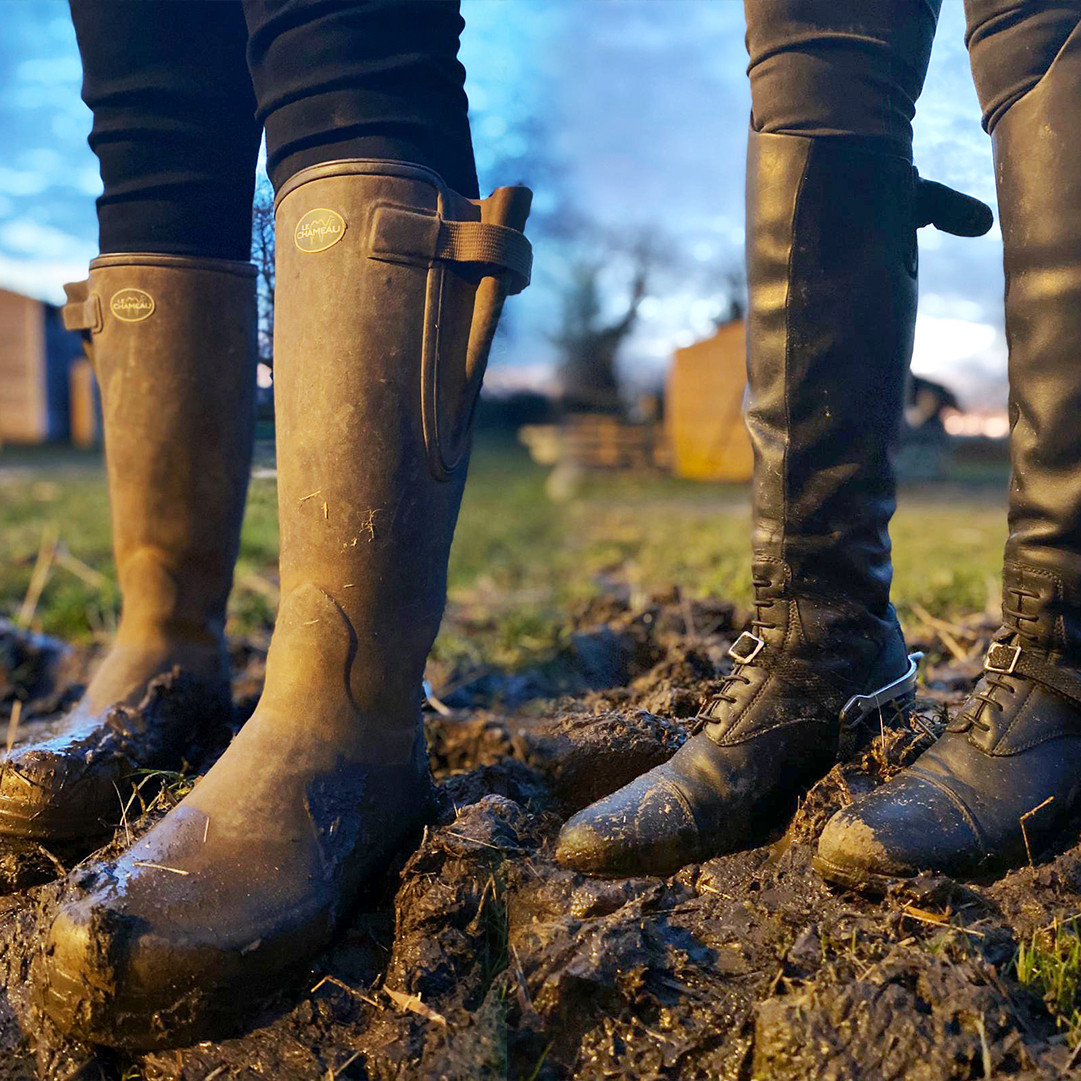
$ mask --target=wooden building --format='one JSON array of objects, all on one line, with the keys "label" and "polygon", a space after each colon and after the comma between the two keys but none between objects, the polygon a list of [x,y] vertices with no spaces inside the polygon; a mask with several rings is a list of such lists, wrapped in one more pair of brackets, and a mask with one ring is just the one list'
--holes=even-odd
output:
[{"label": "wooden building", "polygon": [[56,306],[0,288],[0,443],[26,444],[77,441],[83,444],[93,440],[97,429],[95,397],[88,363],[85,359],[80,336],[64,329],[59,310]]},{"label": "wooden building", "polygon": [[714,336],[676,351],[668,377],[665,401],[665,428],[673,472],[679,476],[696,479],[743,483],[751,479],[753,464],[752,448],[743,415],[746,381],[745,332],[743,320],[735,320],[721,326]]}]

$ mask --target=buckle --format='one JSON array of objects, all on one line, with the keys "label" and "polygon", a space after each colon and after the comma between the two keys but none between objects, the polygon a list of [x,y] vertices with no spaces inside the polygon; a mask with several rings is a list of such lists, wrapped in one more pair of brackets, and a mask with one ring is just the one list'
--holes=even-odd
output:
[{"label": "buckle", "polygon": [[[740,664],[750,664],[766,646],[765,641],[751,632],[744,631],[728,650],[728,656]],[[750,652],[743,653],[739,652],[742,643]]]},{"label": "buckle", "polygon": [[992,643],[985,659],[984,670],[990,673],[1008,675],[1014,673],[1022,652],[1020,645],[1009,646],[1004,643]]}]

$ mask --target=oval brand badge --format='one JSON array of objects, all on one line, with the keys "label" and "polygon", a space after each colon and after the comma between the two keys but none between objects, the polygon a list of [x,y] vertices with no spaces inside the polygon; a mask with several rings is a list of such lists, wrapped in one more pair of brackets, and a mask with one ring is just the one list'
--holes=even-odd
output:
[{"label": "oval brand badge", "polygon": [[119,291],[113,295],[110,301],[110,310],[119,320],[127,322],[140,322],[150,317],[154,312],[156,305],[154,298],[149,293],[137,288],[127,288]]},{"label": "oval brand badge", "polygon": [[336,211],[326,208],[315,208],[305,213],[298,222],[294,234],[294,241],[299,250],[309,253],[317,253],[328,249],[341,240],[347,228],[346,220]]}]

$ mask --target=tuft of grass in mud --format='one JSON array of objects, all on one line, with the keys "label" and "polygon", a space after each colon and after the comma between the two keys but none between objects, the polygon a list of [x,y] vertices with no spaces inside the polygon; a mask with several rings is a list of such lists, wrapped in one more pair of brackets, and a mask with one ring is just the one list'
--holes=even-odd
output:
[{"label": "tuft of grass in mud", "polygon": [[169,797],[178,802],[193,790],[196,778],[185,772],[168,770],[148,769],[139,769],[134,771],[133,776],[142,777],[156,780]]},{"label": "tuft of grass in mud", "polygon": [[1018,982],[1042,997],[1058,1028],[1064,1031],[1070,1046],[1076,1046],[1081,1038],[1081,939],[1076,918],[1061,923],[1056,920],[1050,927],[1034,932],[1029,941],[1020,943],[1015,961],[1015,966]]}]

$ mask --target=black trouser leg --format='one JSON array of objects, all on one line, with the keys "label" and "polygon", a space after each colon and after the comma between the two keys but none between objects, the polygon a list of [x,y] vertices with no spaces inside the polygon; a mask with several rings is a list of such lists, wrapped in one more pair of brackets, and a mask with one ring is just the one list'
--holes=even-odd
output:
[{"label": "black trouser leg", "polygon": [[104,253],[136,252],[247,260],[251,249],[251,211],[260,128],[255,118],[255,101],[244,57],[247,37],[242,8],[232,0],[71,0],[71,10],[84,70],[83,97],[94,114],[90,144],[99,160],[105,191],[98,201],[100,251]]},{"label": "black trouser leg", "polygon": [[1038,85],[1081,21],[1081,4],[1074,0],[1056,0],[1055,4],[1043,0],[965,0],[966,36],[974,79],[983,115],[983,128],[993,136],[996,125],[1009,109]]},{"label": "black trouser leg", "polygon": [[911,160],[911,122],[926,73],[941,0],[752,0],[745,0],[752,107],[751,128],[757,132],[820,138],[838,138]]},{"label": "black trouser leg", "polygon": [[247,260],[250,250],[250,214],[261,123],[267,124],[269,174],[276,187],[305,166],[341,158],[361,157],[408,161],[433,168],[460,194],[478,195],[462,67],[457,58],[462,19],[454,0],[175,0],[70,0],[84,71],[84,99],[95,115],[90,142],[99,159],[105,191],[98,203],[101,252],[143,252]]},{"label": "black trouser leg", "polygon": [[338,0],[242,0],[250,34],[248,53],[251,73],[267,133],[269,174],[276,189],[300,169],[334,159],[367,158],[406,161],[434,168],[454,190],[470,198],[478,195],[464,84],[465,72],[457,57],[462,21],[457,0]]}]

